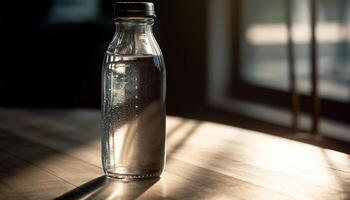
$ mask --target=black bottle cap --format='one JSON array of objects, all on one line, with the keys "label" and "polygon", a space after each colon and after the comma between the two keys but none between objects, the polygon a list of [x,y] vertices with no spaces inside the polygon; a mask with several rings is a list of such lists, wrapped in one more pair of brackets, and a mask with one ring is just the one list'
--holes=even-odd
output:
[{"label": "black bottle cap", "polygon": [[149,2],[116,2],[114,5],[114,19],[116,19],[122,17],[152,17],[152,18],[156,17],[153,3]]}]

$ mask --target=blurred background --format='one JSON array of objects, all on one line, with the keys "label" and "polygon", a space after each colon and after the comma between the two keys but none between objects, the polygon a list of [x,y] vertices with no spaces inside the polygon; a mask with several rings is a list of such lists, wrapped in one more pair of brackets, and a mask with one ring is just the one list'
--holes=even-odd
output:
[{"label": "blurred background", "polygon": [[[155,4],[157,16],[154,33],[164,55],[167,69],[167,114],[212,121],[265,132],[343,151],[350,153],[350,0],[233,0],[170,0],[166,1],[156,0]],[[0,2],[1,43],[0,78],[0,106],[8,108],[100,108],[100,72],[104,53],[114,33],[113,0],[61,0],[7,1]],[[321,140],[315,140],[308,137],[297,137],[296,133],[305,133],[310,136],[314,130],[313,115],[315,108],[315,98],[319,111],[316,135],[323,136]],[[316,72],[317,97],[312,91],[313,87],[312,70],[314,65]],[[313,25],[316,37],[313,44]]]}]

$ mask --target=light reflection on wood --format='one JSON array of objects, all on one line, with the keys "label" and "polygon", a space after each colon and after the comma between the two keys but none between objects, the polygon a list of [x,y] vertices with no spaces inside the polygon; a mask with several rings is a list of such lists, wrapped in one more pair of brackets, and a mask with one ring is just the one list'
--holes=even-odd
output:
[{"label": "light reflection on wood", "polygon": [[[167,149],[168,155],[166,169],[161,179],[151,184],[122,184],[116,183],[102,184],[85,194],[84,198],[97,199],[120,199],[120,197],[135,197],[135,193],[141,199],[299,199],[348,199],[350,195],[350,159],[349,155],[330,150],[253,131],[202,121],[172,117],[167,118],[167,131],[171,132],[167,142]],[[52,198],[67,194],[75,188],[84,188],[84,184],[88,183],[102,175],[100,155],[100,145],[98,129],[99,112],[95,111],[48,111],[40,113],[16,110],[0,110],[0,121],[0,155],[3,162],[0,166],[0,193],[7,197]],[[91,122],[97,122],[86,124],[83,120]]]}]

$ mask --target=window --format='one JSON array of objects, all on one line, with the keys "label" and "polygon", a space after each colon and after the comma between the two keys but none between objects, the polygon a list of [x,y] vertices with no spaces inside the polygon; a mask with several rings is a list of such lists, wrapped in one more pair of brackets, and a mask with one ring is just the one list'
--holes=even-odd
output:
[{"label": "window", "polygon": [[[309,112],[310,105],[311,77],[310,73],[311,67],[310,44],[311,39],[310,10],[310,1],[298,0],[266,0],[246,0],[240,1],[239,26],[236,30],[239,30],[239,64],[234,78],[233,96],[283,107],[290,107],[291,91],[290,72],[291,62],[294,62],[297,87],[301,95],[302,111]],[[321,108],[323,116],[345,121],[350,121],[345,116],[344,110],[349,110],[350,96],[350,11],[350,2],[346,0],[329,1],[325,0],[317,0],[317,27],[316,31],[317,47],[317,62],[319,93],[321,100]],[[293,49],[293,57],[289,58],[287,12],[291,12],[291,33]]]},{"label": "window", "polygon": [[[297,0],[240,0],[236,1],[224,0],[209,0],[209,43],[208,60],[209,64],[208,75],[208,100],[212,105],[225,111],[239,112],[250,117],[280,125],[292,127],[292,109],[291,74],[295,74],[295,80],[299,97],[301,116],[298,126],[310,131],[310,118],[312,110],[311,85],[311,1]],[[337,135],[338,138],[346,136],[349,141],[350,136],[348,132],[350,105],[350,1],[344,0],[316,0],[317,21],[316,36],[317,65],[318,77],[318,88],[321,105],[321,133]],[[328,127],[343,128],[338,132]],[[322,122],[327,121],[326,125]]]}]

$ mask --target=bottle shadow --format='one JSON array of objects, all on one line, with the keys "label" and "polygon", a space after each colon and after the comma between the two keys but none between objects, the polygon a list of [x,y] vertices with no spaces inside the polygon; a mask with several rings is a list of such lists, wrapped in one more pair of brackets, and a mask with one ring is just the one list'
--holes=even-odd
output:
[{"label": "bottle shadow", "polygon": [[159,178],[155,178],[138,180],[128,181],[106,177],[107,176],[101,176],[90,181],[56,198],[57,200],[80,199],[119,199],[128,200],[135,199],[142,195],[145,192],[154,184],[159,180]]}]

